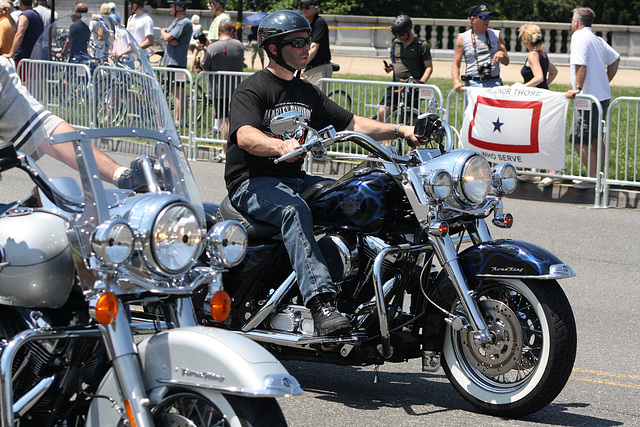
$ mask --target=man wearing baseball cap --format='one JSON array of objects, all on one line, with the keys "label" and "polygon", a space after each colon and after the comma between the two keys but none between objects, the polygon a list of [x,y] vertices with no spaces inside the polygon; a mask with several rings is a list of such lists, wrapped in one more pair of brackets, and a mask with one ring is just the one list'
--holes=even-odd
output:
[{"label": "man wearing baseball cap", "polygon": [[319,5],[317,0],[303,0],[299,2],[299,11],[307,20],[310,24],[312,29],[311,34],[311,41],[308,64],[303,74],[306,80],[315,84],[322,78],[331,78],[333,71],[331,60],[329,33],[328,26],[324,18],[319,16]]},{"label": "man wearing baseball cap", "polygon": [[[454,57],[452,67],[452,76],[454,83],[454,89],[458,92],[462,92],[463,85],[472,86],[492,87],[503,85],[500,76],[500,64],[509,65],[509,58],[504,40],[499,31],[488,28],[490,19],[494,12],[490,11],[485,4],[471,6],[468,16],[471,24],[471,29],[457,36],[454,51]],[[459,74],[463,56],[466,64],[465,75]]]}]

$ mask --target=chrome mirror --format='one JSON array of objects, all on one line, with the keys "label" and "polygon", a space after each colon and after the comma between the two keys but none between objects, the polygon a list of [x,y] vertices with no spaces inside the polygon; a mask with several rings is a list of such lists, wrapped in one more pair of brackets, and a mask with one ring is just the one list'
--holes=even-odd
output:
[{"label": "chrome mirror", "polygon": [[279,135],[287,134],[291,134],[295,132],[303,123],[300,112],[293,110],[281,114],[273,118],[270,123],[270,128],[273,133]]}]

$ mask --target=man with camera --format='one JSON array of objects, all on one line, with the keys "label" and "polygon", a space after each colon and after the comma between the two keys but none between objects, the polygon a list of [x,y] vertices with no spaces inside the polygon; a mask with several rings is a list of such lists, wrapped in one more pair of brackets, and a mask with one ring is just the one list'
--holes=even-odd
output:
[{"label": "man with camera", "polygon": [[[452,76],[454,83],[454,89],[458,92],[462,92],[463,86],[476,86],[487,87],[502,86],[500,75],[500,64],[509,65],[509,58],[504,40],[499,31],[489,29],[490,17],[493,14],[486,5],[473,5],[469,11],[469,18],[472,28],[457,37],[454,49],[454,57],[452,67]],[[466,64],[465,75],[459,74],[463,56]]]}]

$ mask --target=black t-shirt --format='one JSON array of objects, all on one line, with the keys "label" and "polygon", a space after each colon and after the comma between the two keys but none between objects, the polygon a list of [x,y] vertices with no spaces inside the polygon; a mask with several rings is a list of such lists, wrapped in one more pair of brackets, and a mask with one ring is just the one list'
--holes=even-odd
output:
[{"label": "black t-shirt", "polygon": [[296,78],[290,81],[281,79],[266,69],[254,74],[240,83],[233,95],[229,113],[230,123],[230,132],[227,144],[227,154],[225,170],[225,178],[227,189],[231,193],[239,183],[253,176],[303,177],[302,165],[303,161],[274,163],[275,157],[261,157],[255,156],[240,148],[237,143],[237,131],[241,126],[250,125],[272,136],[269,125],[271,119],[278,115],[291,110],[298,110],[309,126],[318,130],[332,124],[338,131],[346,129],[354,114],[342,108],[326,97],[318,87],[302,79]]},{"label": "black t-shirt", "polygon": [[88,50],[88,44],[90,37],[90,30],[88,26],[85,22],[81,21],[75,21],[69,28],[69,36],[72,40],[69,56],[72,60],[76,56],[82,53],[87,54]]},{"label": "black t-shirt", "polygon": [[311,27],[312,29],[311,36],[312,42],[318,43],[319,47],[313,59],[309,62],[308,67],[310,68],[328,63],[331,61],[331,56],[329,44],[329,31],[328,26],[325,20],[316,13]]}]

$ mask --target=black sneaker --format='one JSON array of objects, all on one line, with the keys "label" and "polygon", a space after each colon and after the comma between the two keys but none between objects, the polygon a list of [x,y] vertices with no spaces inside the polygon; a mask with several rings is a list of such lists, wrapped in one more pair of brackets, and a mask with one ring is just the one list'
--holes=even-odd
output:
[{"label": "black sneaker", "polygon": [[350,332],[352,328],[349,320],[339,313],[337,309],[335,295],[332,293],[322,293],[311,299],[308,304],[314,321],[315,336],[339,335]]}]

